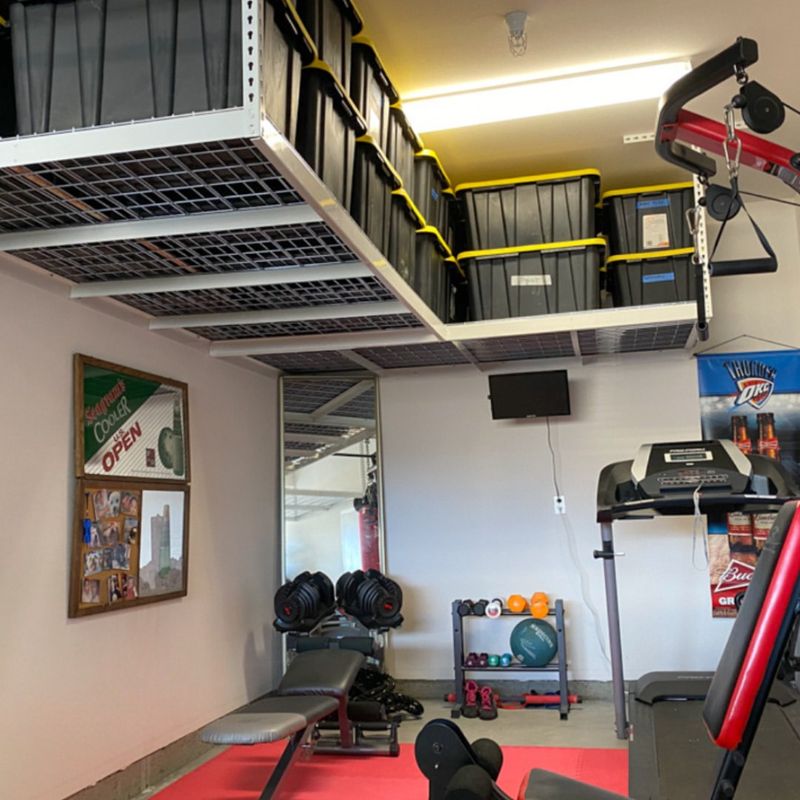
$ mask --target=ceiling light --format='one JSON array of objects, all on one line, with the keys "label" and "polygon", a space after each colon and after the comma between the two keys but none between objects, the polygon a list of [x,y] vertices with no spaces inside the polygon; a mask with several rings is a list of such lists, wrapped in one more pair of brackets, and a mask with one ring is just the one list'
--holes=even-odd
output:
[{"label": "ceiling light", "polygon": [[403,107],[414,129],[420,133],[519,119],[581,109],[593,108],[659,97],[673,83],[691,69],[690,61],[681,60],[571,76],[425,97],[404,102]]}]

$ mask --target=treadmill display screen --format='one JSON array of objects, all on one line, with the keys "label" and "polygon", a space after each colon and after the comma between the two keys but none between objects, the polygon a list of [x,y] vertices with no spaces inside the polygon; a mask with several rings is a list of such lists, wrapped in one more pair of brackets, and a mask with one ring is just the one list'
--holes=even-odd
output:
[{"label": "treadmill display screen", "polygon": [[707,450],[673,450],[665,453],[664,456],[665,461],[669,463],[692,463],[700,461],[713,461],[713,454]]}]

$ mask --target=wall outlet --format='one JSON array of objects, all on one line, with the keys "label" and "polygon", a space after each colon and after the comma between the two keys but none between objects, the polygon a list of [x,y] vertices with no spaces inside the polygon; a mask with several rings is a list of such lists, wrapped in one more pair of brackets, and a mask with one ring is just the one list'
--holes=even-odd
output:
[{"label": "wall outlet", "polygon": [[562,495],[558,495],[553,497],[554,505],[554,510],[555,514],[560,515],[566,513],[565,502],[565,497]]}]

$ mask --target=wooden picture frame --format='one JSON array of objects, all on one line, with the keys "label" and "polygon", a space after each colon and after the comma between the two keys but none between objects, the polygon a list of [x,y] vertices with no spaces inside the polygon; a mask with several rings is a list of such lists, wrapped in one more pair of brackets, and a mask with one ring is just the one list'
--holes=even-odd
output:
[{"label": "wooden picture frame", "polygon": [[78,478],[92,478],[105,477],[120,480],[190,482],[190,466],[188,388],[185,383],[76,353],[74,361],[75,473]]},{"label": "wooden picture frame", "polygon": [[189,514],[190,487],[183,483],[116,480],[92,477],[77,480],[72,548],[69,612],[71,618],[117,610],[185,596],[188,590]]}]

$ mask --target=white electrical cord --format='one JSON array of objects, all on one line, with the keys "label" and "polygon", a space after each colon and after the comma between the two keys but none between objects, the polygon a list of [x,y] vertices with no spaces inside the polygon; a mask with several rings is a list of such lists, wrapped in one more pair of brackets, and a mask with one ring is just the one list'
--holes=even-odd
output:
[{"label": "white electrical cord", "polygon": [[[565,532],[568,551],[579,578],[582,599],[584,604],[590,612],[594,620],[594,629],[600,650],[607,663],[611,663],[606,644],[600,632],[603,628],[600,615],[590,596],[589,587],[589,578],[578,556],[578,548],[574,532],[565,513],[560,515]],[[549,416],[546,420],[547,434],[547,442],[551,455],[553,484],[557,496],[561,496],[557,474],[556,454],[552,444]]]},{"label": "white electrical cord", "polygon": [[[703,485],[702,479],[692,494],[694,507],[692,539],[692,564],[694,569],[698,571],[707,571],[709,564],[708,542],[705,530],[702,530],[702,514],[700,508],[700,491]],[[702,538],[705,563],[700,566],[697,565],[697,540],[700,535]]]}]

